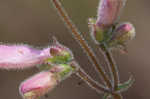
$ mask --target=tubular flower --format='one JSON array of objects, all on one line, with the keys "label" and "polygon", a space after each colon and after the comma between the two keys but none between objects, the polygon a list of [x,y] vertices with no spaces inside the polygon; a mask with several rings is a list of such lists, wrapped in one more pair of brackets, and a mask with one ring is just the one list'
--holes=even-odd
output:
[{"label": "tubular flower", "polygon": [[26,80],[20,85],[20,92],[23,97],[23,98],[28,99],[36,99],[41,96],[45,94],[50,90],[51,90],[58,84],[57,79],[57,77],[55,76],[56,75],[48,71],[44,71],[42,72],[41,72]]},{"label": "tubular flower", "polygon": [[46,51],[49,49],[45,50],[46,49],[42,50],[39,50],[31,47],[27,45],[0,45],[0,68],[5,69],[19,69],[31,67],[35,66],[35,65],[44,63],[45,59],[48,59],[46,58],[50,57],[49,51]]},{"label": "tubular flower", "polygon": [[126,0],[100,0],[100,2],[98,8],[97,15],[97,19],[90,18],[89,21],[89,25],[91,29],[91,33],[92,37],[97,44],[102,43],[108,41],[108,40],[110,37],[111,33],[113,30],[113,26],[116,22],[118,18],[122,8],[123,8],[124,5]]},{"label": "tubular flower", "polygon": [[23,98],[28,99],[36,99],[45,94],[49,91],[51,91],[55,86],[56,88],[56,85],[63,80],[68,77],[72,74],[74,70],[70,65],[64,64],[58,64],[60,65],[53,66],[50,70],[41,72],[33,76],[26,80],[22,83],[21,84],[19,90],[20,88],[20,92],[23,97]]},{"label": "tubular flower", "polygon": [[118,17],[120,13],[120,12],[124,5],[126,0],[100,0],[99,6],[98,8],[96,25],[102,28],[110,27],[113,23],[114,24]]}]

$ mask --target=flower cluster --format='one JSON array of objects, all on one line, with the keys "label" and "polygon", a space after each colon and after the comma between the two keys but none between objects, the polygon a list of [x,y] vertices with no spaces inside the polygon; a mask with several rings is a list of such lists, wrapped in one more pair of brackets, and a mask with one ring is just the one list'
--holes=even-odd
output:
[{"label": "flower cluster", "polygon": [[135,36],[135,31],[134,27],[131,23],[127,22],[126,22],[119,24],[118,23],[118,19],[121,11],[125,4],[126,0],[100,0],[100,1],[98,9],[97,19],[91,18],[89,18],[89,26],[91,30],[91,33],[92,37],[97,44],[104,44],[104,43],[110,48],[121,48],[125,47],[127,41],[132,40]]},{"label": "flower cluster", "polygon": [[120,14],[121,10],[125,4],[126,0],[100,0],[97,17],[96,19],[92,18],[89,18],[89,26],[91,30],[91,35],[96,44],[101,48],[105,56],[105,60],[109,63],[108,64],[111,74],[111,80],[100,65],[94,53],[82,36],[78,31],[69,18],[65,12],[65,11],[58,0],[52,0],[53,3],[66,24],[69,28],[76,39],[89,57],[98,71],[101,75],[105,84],[104,86],[98,83],[85,73],[83,69],[77,65],[72,53],[70,50],[55,40],[54,44],[46,48],[41,49],[37,49],[27,45],[12,45],[4,44],[0,45],[0,69],[5,69],[9,70],[22,69],[28,68],[36,66],[39,68],[40,72],[22,82],[19,88],[20,93],[24,99],[37,99],[50,91],[56,87],[60,82],[68,77],[73,73],[76,72],[76,76],[77,75],[84,80],[87,84],[98,92],[104,92],[104,99],[112,98],[115,99],[122,99],[122,95],[120,93],[126,89],[127,89],[132,85],[134,81],[133,76],[128,81],[124,83],[120,83],[117,67],[115,63],[111,54],[111,49],[115,48],[124,49],[128,41],[132,40],[135,36],[135,31],[134,27],[131,23],[127,22],[122,23],[118,23],[118,18]]},{"label": "flower cluster", "polygon": [[42,71],[38,73],[21,83],[20,88],[20,93],[23,97],[25,99],[36,99],[41,96],[45,94],[49,91],[51,90],[60,82],[71,75],[75,69],[72,66],[71,61],[73,58],[71,51],[67,48],[57,42],[51,46],[40,50],[27,45],[4,45],[6,44],[0,45],[0,68],[9,70],[12,69],[23,69],[36,66],[36,65],[40,65],[40,67],[39,67]]}]

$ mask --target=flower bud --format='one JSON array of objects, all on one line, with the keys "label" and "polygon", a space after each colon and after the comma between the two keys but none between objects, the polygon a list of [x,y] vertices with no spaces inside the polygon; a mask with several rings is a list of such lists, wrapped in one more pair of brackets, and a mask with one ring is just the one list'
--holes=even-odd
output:
[{"label": "flower bud", "polygon": [[44,71],[42,72],[41,72],[24,81],[20,86],[20,92],[24,99],[36,99],[45,94],[49,91],[53,89],[58,83],[58,79],[55,75],[55,74],[48,71]]},{"label": "flower bud", "polygon": [[99,4],[97,18],[96,25],[102,28],[106,28],[112,26],[110,25],[114,24],[118,17],[120,12],[124,5],[126,0],[100,0],[100,3]]},{"label": "flower bud", "polygon": [[50,91],[60,82],[68,77],[72,74],[74,70],[70,65],[64,64],[60,64],[55,66],[54,66],[48,71],[44,71],[37,74],[24,81],[20,86],[20,92],[23,97],[23,98],[28,99],[36,99],[45,94],[49,91]]},{"label": "flower bud", "polygon": [[61,44],[57,44],[52,46],[51,46],[49,50],[51,56],[52,57],[48,58],[48,62],[56,64],[61,64],[66,63],[73,59],[73,56],[70,50],[62,45]]},{"label": "flower bud", "polygon": [[113,34],[112,33],[112,37],[110,43],[111,46],[121,45],[125,45],[126,43],[136,37],[134,36],[136,35],[135,32],[135,30],[134,26],[130,23],[124,23],[119,25],[118,25],[115,30]]}]

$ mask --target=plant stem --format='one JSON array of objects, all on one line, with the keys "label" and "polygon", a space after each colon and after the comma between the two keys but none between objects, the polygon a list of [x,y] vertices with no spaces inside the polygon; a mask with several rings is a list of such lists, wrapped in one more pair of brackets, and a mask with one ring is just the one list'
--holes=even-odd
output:
[{"label": "plant stem", "polygon": [[99,93],[101,92],[104,93],[110,93],[109,89],[107,89],[101,85],[99,84],[95,81],[87,74],[86,74],[82,68],[78,68],[80,69],[76,72],[77,77],[78,76],[85,81],[88,85],[94,89]]},{"label": "plant stem", "polygon": [[112,56],[112,54],[110,50],[107,46],[106,44],[101,44],[100,46],[103,52],[105,57],[106,57],[107,63],[109,66],[112,73],[112,75],[113,79],[112,77],[114,84],[113,82],[114,86],[113,84],[113,89],[115,92],[117,88],[119,83],[119,79],[118,70],[115,62]]},{"label": "plant stem", "polygon": [[112,88],[112,86],[110,81],[109,80],[102,67],[100,67],[98,62],[93,52],[89,47],[87,43],[81,35],[80,33],[72,22],[62,6],[61,5],[60,1],[58,0],[52,0],[53,3],[57,10],[59,14],[62,18],[66,24],[67,26],[72,32],[74,36],[79,43],[80,45],[89,57],[90,59],[94,64],[97,70],[98,70],[106,84],[111,90]]},{"label": "plant stem", "polygon": [[107,93],[112,95],[113,99],[122,99],[122,97],[120,93],[114,93],[112,92],[108,89],[107,89],[101,85],[99,84],[95,81],[87,74],[86,74],[82,68],[78,68],[80,69],[76,72],[76,75],[80,77],[82,79],[91,87],[97,91],[95,92],[101,93],[99,92],[103,93],[101,92],[106,93]]},{"label": "plant stem", "polygon": [[113,99],[123,99],[121,94],[117,93],[113,93],[113,95],[112,93]]}]

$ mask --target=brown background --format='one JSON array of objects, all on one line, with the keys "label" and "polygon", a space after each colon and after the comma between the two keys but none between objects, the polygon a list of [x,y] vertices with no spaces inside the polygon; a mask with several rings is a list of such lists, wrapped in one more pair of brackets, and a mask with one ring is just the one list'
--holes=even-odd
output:
[{"label": "brown background", "polygon": [[[72,50],[74,54],[76,59],[85,70],[95,79],[99,80],[92,66],[76,41],[73,39],[71,34],[64,25],[53,8],[51,2],[48,0],[0,0],[0,42],[7,43],[24,43],[29,44],[35,46],[43,47],[49,45],[52,38],[52,36],[56,36],[59,41],[63,44],[67,46]],[[126,81],[131,73],[135,75],[136,81],[132,88],[123,94],[125,99],[150,99],[150,76],[149,78],[150,72],[150,48],[149,44],[150,40],[149,28],[150,16],[149,10],[150,10],[150,0],[128,0],[127,4],[122,14],[121,21],[130,21],[135,25],[137,33],[136,39],[131,42],[128,46],[128,54],[121,54],[115,50],[114,55],[116,60],[119,67],[120,73],[121,81]],[[87,18],[96,16],[96,9],[98,4],[98,0],[62,0],[65,7],[71,17],[77,26],[82,31],[84,36],[89,43],[94,49],[95,51],[99,51],[91,39],[89,35],[87,24]],[[76,84],[81,80],[74,75],[72,77],[66,80],[62,83],[53,91],[49,95],[48,99],[101,99],[101,95],[97,94],[96,92],[92,90],[85,84],[80,85]],[[0,99],[21,99],[21,96],[19,95],[18,88],[19,85],[23,80],[37,72],[37,69],[29,69],[22,71],[14,71],[0,70]],[[97,52],[99,58],[101,63],[105,65],[104,59],[101,54]]]}]

